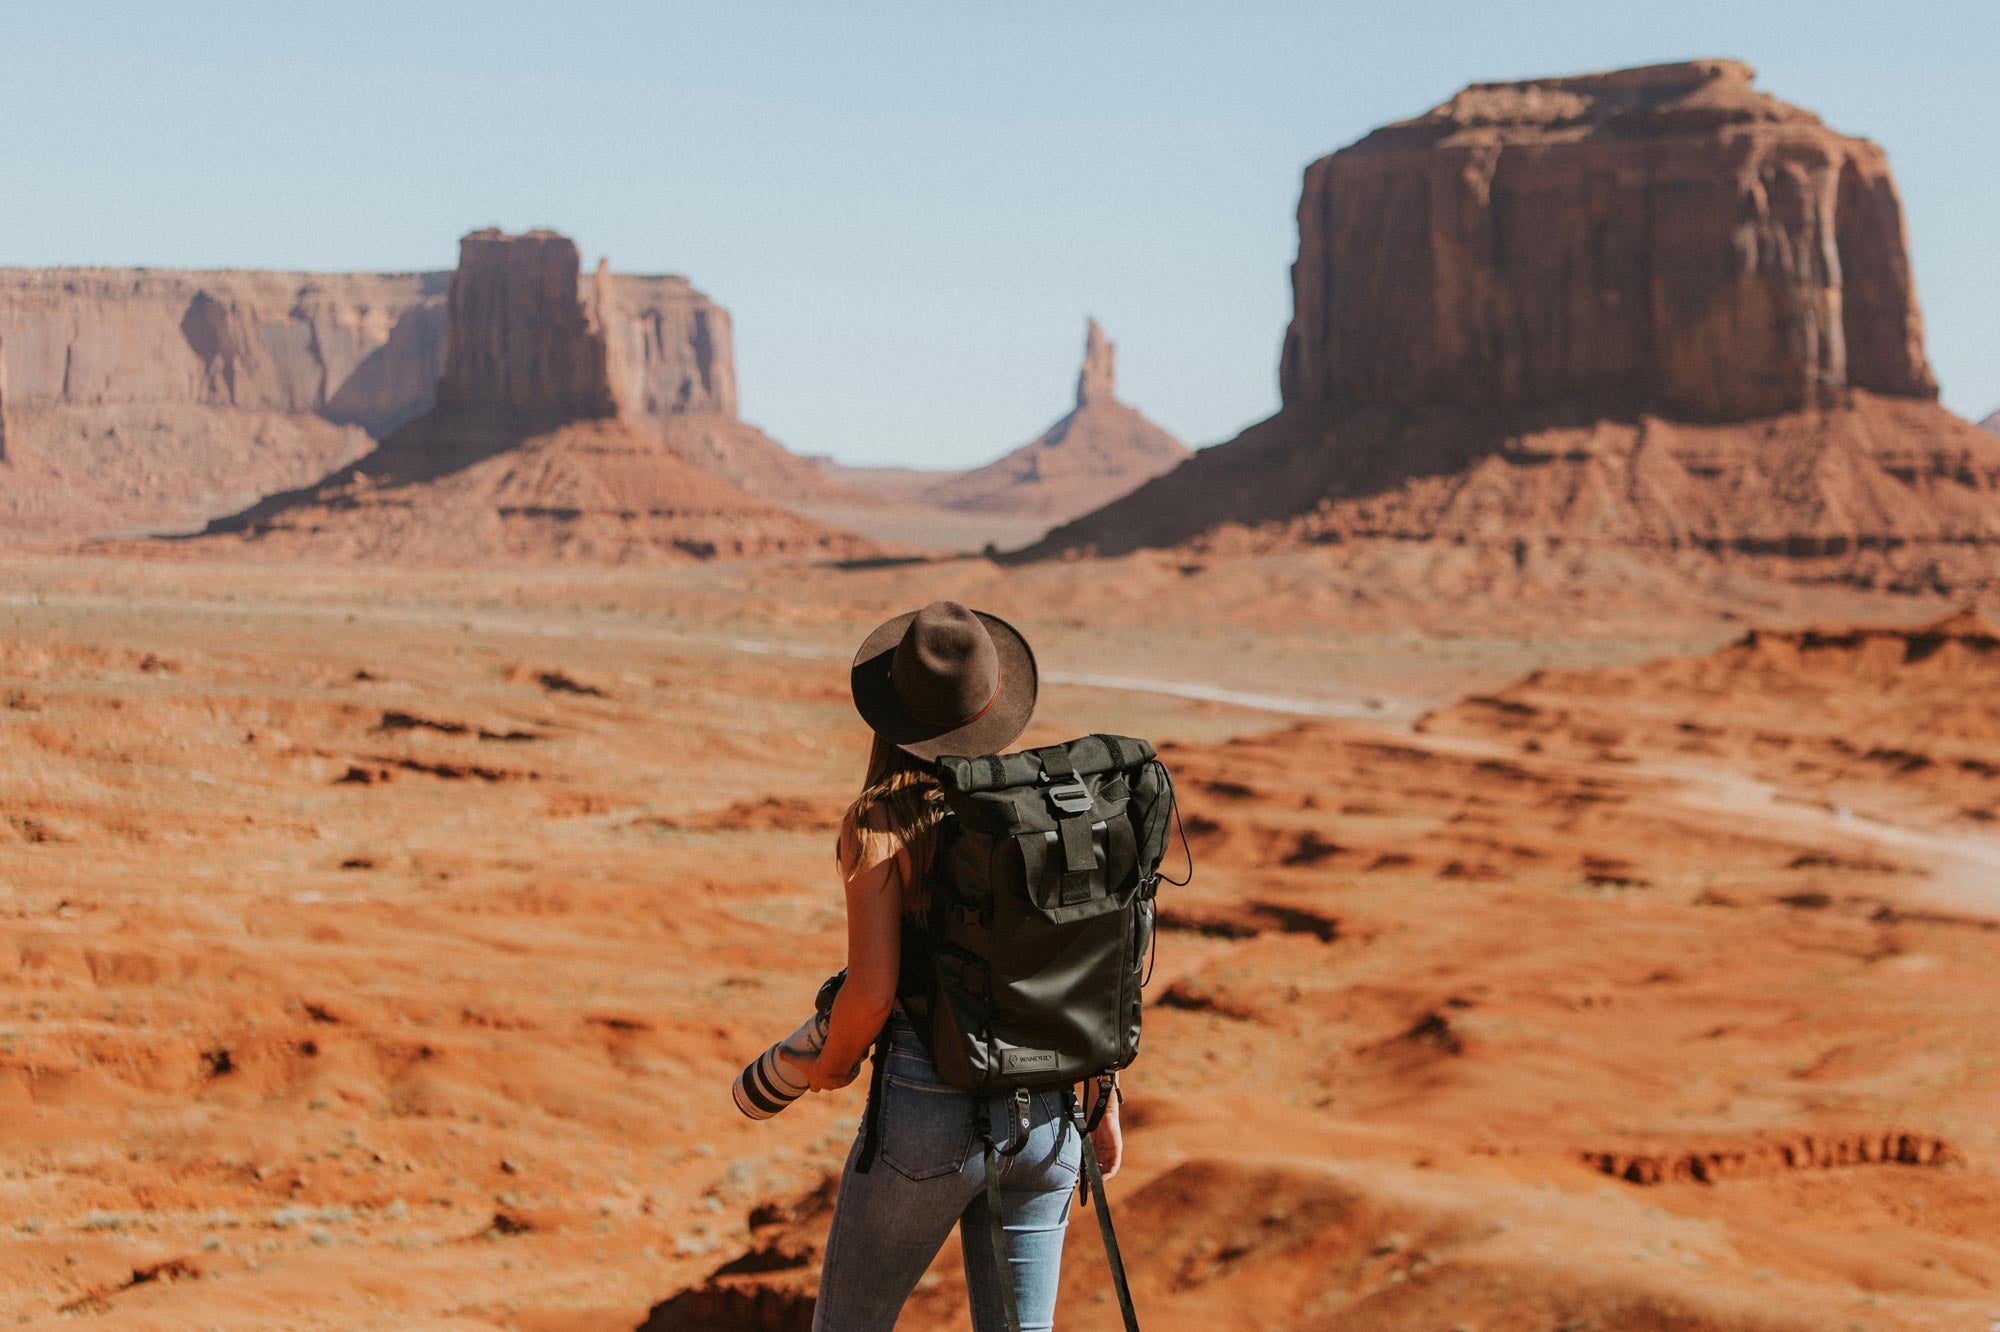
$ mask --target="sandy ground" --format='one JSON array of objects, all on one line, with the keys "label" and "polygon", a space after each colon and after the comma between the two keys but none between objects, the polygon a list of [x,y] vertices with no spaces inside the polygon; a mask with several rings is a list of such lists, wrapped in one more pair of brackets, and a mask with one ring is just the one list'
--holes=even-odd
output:
[{"label": "sandy ground", "polygon": [[[1011,572],[981,562],[845,572],[761,567],[444,574],[14,554],[0,564],[0,1320],[83,1318],[114,1328],[667,1329],[696,1302],[762,1297],[750,1327],[799,1327],[821,1187],[851,1138],[859,1095],[814,1098],[765,1125],[742,1121],[726,1095],[734,1070],[791,1025],[842,948],[829,830],[855,782],[865,740],[845,696],[846,653],[875,618],[938,593],[1014,617],[1035,639],[1047,681],[1031,744],[1100,729],[1154,737],[1178,773],[1198,875],[1169,894],[1142,1058],[1129,1077],[1132,1166],[1113,1188],[1149,1329],[1981,1329],[2000,1321],[2000,897],[1981,896],[1979,795],[1858,768],[1827,775],[1728,745],[1688,754],[1651,720],[1605,746],[1520,735],[1458,708],[1552,662],[1601,680],[1656,657],[1707,657],[1741,632],[1725,615],[1619,628],[1519,615],[1482,634],[1403,625],[1380,613],[1281,615],[1288,565],[1240,582],[1147,561]],[[1073,1227],[1062,1326],[1115,1327],[1091,1226]],[[946,1252],[903,1325],[961,1327],[954,1254]],[[1879,680],[1831,671],[1795,687],[1820,695],[1880,698]],[[761,1274],[712,1276],[755,1251],[792,1255]],[[1647,696],[1650,713],[1672,716],[1671,679]]]}]

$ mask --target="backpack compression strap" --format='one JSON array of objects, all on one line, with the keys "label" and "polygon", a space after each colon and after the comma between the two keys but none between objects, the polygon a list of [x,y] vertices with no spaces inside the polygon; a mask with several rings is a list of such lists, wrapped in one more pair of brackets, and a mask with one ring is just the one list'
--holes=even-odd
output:
[{"label": "backpack compression strap", "polygon": [[1059,905],[1075,905],[1087,900],[1090,874],[1096,865],[1092,842],[1092,799],[1087,788],[1078,777],[1075,764],[1066,747],[1057,746],[1038,751],[1044,781],[1048,783],[1046,794],[1057,815],[1057,825],[1064,863],[1060,886]]}]

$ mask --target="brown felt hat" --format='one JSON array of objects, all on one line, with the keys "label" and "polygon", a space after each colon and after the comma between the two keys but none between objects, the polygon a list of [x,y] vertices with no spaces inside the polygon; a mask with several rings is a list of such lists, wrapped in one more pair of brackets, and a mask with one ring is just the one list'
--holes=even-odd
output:
[{"label": "brown felt hat", "polygon": [[1024,730],[1036,704],[1038,677],[1033,653],[1020,633],[1000,618],[942,599],[916,611],[894,617],[870,633],[857,652],[851,669],[851,689],[858,712],[877,734],[919,758],[932,759],[945,755],[976,757],[1000,751]]}]

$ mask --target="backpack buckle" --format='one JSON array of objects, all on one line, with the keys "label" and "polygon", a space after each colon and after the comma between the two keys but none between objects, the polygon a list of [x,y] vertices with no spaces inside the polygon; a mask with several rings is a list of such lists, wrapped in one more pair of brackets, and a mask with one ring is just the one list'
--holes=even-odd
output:
[{"label": "backpack buckle", "polygon": [[1051,804],[1060,812],[1072,815],[1084,813],[1091,809],[1092,801],[1090,794],[1080,779],[1073,776],[1067,780],[1049,787],[1046,794]]}]

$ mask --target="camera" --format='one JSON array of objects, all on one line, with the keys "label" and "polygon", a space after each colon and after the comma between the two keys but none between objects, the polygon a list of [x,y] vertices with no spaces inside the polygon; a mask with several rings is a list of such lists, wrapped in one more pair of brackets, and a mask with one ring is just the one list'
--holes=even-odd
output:
[{"label": "camera", "polygon": [[847,975],[844,969],[823,982],[815,999],[815,1012],[790,1035],[765,1050],[735,1078],[731,1093],[740,1112],[754,1120],[767,1120],[786,1108],[809,1089],[803,1075],[793,1064],[810,1064],[817,1057],[826,1037],[834,998]]}]

